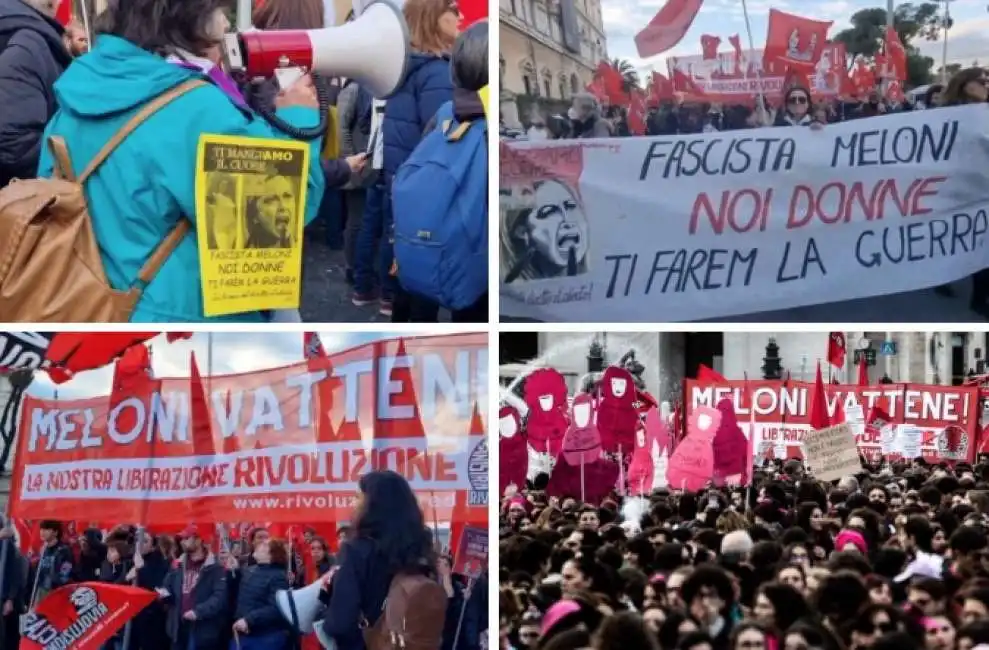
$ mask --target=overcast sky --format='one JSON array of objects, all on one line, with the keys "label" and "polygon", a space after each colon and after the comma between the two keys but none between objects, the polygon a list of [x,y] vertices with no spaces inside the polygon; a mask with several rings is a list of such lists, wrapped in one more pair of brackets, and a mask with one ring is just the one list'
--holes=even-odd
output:
[{"label": "overcast sky", "polygon": [[[743,46],[748,46],[741,0],[706,0],[697,19],[680,45],[664,55],[644,60],[638,58],[633,38],[668,0],[602,0],[603,13],[609,56],[628,60],[641,69],[653,69],[666,74],[666,56],[700,55],[700,35],[707,34],[722,37],[722,50],[729,50],[728,37],[741,34]],[[806,0],[747,0],[755,49],[764,47],[768,24],[768,10],[773,8],[816,19],[834,21],[832,35],[850,26],[849,18],[860,9],[885,6],[884,0],[827,0],[810,2]],[[986,0],[957,0],[950,5],[955,24],[949,35],[949,61],[969,65],[978,58],[983,66],[989,64],[989,15]],[[942,42],[915,41],[924,54],[936,60],[935,70],[941,64]]]},{"label": "overcast sky", "polygon": [[[303,332],[288,333],[213,333],[213,374],[218,375],[245,372],[282,366],[303,360]],[[157,377],[189,377],[189,351],[195,351],[201,370],[206,373],[208,334],[198,332],[189,339],[168,343],[162,334],[151,341],[153,368]],[[58,398],[63,399],[104,396],[111,393],[113,365],[96,370],[82,373],[58,387]],[[328,354],[376,340],[401,337],[409,334],[394,332],[384,335],[380,333],[333,333],[319,332],[320,337]],[[54,396],[54,387],[46,373],[37,373],[28,393],[38,397],[49,398]]]}]

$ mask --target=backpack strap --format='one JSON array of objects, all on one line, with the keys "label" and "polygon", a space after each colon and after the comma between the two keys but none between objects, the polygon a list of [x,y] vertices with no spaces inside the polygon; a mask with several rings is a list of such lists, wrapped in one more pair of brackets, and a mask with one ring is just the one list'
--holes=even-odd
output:
[{"label": "backpack strap", "polygon": [[162,108],[177,98],[198,87],[209,85],[205,80],[196,78],[189,80],[169,90],[143,106],[120,130],[116,132],[85,168],[78,178],[80,184],[84,183],[122,142],[129,135],[138,127]]},{"label": "backpack strap", "polygon": [[[133,131],[161,109],[179,97],[196,88],[208,85],[204,79],[191,79],[167,91],[146,104],[122,127],[116,132],[91,161],[79,176],[75,177],[66,143],[61,136],[50,136],[47,141],[55,163],[56,176],[62,179],[83,184],[109,156]],[[157,247],[138,273],[138,286],[130,289],[131,296],[135,305],[146,286],[154,279],[161,267],[188,233],[191,225],[187,218],[182,218]]]}]

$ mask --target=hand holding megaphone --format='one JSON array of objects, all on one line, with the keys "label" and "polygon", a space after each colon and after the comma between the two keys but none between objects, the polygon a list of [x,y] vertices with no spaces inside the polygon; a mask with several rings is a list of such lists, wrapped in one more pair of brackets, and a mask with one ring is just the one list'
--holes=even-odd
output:
[{"label": "hand holding megaphone", "polygon": [[311,76],[307,74],[298,79],[297,81],[287,88],[279,92],[274,101],[276,108],[296,106],[314,108],[318,108],[318,100]]}]

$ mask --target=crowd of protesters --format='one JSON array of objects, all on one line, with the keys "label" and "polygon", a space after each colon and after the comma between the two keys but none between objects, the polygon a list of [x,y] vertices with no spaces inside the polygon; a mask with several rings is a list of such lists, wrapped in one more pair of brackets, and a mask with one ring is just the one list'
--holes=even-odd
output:
[{"label": "crowd of protesters", "polygon": [[[918,98],[887,99],[877,90],[857,98],[815,99],[810,90],[799,83],[788,87],[780,99],[763,98],[761,111],[757,107],[742,105],[723,105],[693,101],[650,101],[645,122],[645,135],[653,136],[690,134],[727,131],[766,126],[822,126],[832,123],[909,111],[974,103],[985,103],[989,98],[986,87],[987,75],[985,69],[974,67],[962,70],[952,76],[947,85],[933,84]],[[591,93],[580,93],[574,97],[567,116],[536,114],[524,127],[524,134],[502,128],[502,136],[531,140],[615,137],[630,136],[627,108],[619,106],[603,106]]]},{"label": "crowd of protesters", "polygon": [[788,460],[756,471],[753,488],[712,487],[698,494],[660,488],[642,499],[613,493],[599,503],[582,503],[574,494],[547,495],[545,474],[538,476],[518,493],[510,485],[500,512],[500,624],[503,649],[688,650],[969,650],[989,643],[989,464],[928,465],[922,461],[869,467],[860,474],[827,484],[813,479],[798,460]]},{"label": "crowd of protesters", "polygon": [[[403,81],[387,102],[379,102],[355,80],[306,75],[292,86],[280,89],[275,81],[233,79],[224,68],[222,38],[231,27],[226,0],[137,0],[111,3],[94,21],[94,41],[76,24],[65,27],[54,18],[60,0],[0,0],[0,163],[0,189],[17,179],[53,176],[56,164],[45,143],[48,136],[62,136],[77,174],[141,107],[187,80],[207,81],[149,117],[154,127],[134,130],[87,181],[87,200],[96,241],[112,287],[123,292],[136,282],[140,268],[179,221],[195,213],[195,157],[201,134],[286,139],[325,123],[327,131],[309,136],[314,164],[310,165],[304,217],[306,224],[320,218],[329,248],[344,251],[350,302],[359,307],[376,306],[380,314],[396,322],[436,322],[442,308],[432,298],[405,292],[394,258],[394,207],[390,196],[395,173],[423,140],[440,108],[452,102],[456,120],[484,120],[484,109],[477,91],[487,85],[487,23],[482,20],[460,33],[458,5],[448,0],[409,0],[402,5],[412,47]],[[189,233],[145,290],[130,320],[150,322],[194,322],[209,320],[204,314],[195,232]],[[252,21],[258,29],[317,29],[325,26],[322,0],[270,0],[259,4]],[[487,296],[451,315],[455,322],[487,322]],[[298,312],[237,313],[234,320],[299,320]],[[273,237],[260,221],[250,235]],[[303,266],[306,274],[326,271]]]},{"label": "crowd of protesters", "polygon": [[[363,621],[376,622],[374,612],[381,612],[393,577],[402,572],[422,573],[436,579],[448,594],[442,650],[477,650],[487,633],[487,580],[483,576],[474,584],[452,571],[453,561],[448,552],[436,549],[434,531],[426,526],[417,500],[405,479],[393,472],[375,470],[360,480],[360,504],[351,525],[338,528],[336,541],[323,539],[308,527],[295,543],[273,537],[267,528],[253,528],[242,541],[215,540],[195,526],[188,526],[177,535],[151,535],[132,526],[121,526],[106,534],[93,528],[70,542],[60,521],[45,521],[40,524],[41,549],[27,557],[18,552],[11,527],[0,530],[0,545],[8,546],[0,590],[4,621],[1,648],[18,648],[18,615],[37,606],[50,591],[71,583],[99,581],[133,585],[158,593],[158,599],[133,620],[128,650],[280,650],[322,647],[312,637],[299,638],[275,600],[278,590],[297,589],[322,580],[323,630],[343,650],[361,650]],[[121,631],[103,650],[122,650],[125,631]]]}]

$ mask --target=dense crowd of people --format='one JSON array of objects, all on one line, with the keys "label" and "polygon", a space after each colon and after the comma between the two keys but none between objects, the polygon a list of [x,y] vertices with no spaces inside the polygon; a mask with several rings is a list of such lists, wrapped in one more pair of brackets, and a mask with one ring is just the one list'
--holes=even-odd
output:
[{"label": "dense crowd of people", "polygon": [[[148,117],[152,125],[129,134],[85,182],[92,227],[110,286],[121,292],[133,287],[144,264],[182,220],[196,215],[196,152],[202,134],[310,140],[311,154],[306,200],[296,216],[307,224],[319,218],[331,249],[344,251],[351,302],[358,307],[377,305],[379,313],[396,322],[436,322],[445,306],[459,322],[487,322],[487,294],[466,306],[441,304],[441,298],[408,290],[394,253],[395,215],[416,214],[425,207],[392,204],[394,176],[436,126],[435,117],[448,105],[457,122],[486,122],[478,91],[487,85],[487,22],[476,22],[461,33],[459,5],[449,0],[410,0],[402,5],[412,46],[402,82],[387,101],[376,100],[358,81],[313,73],[282,89],[275,80],[237,79],[226,70],[221,41],[231,27],[226,0],[139,0],[109,3],[108,9],[94,19],[94,42],[76,23],[64,28],[54,17],[58,3],[47,0],[0,0],[0,149],[0,190],[14,179],[47,178],[56,173],[57,161],[46,144],[49,136],[63,137],[77,175],[141,108],[192,79],[206,81]],[[205,319],[195,231],[185,236],[144,290],[129,319],[147,322],[197,322]],[[325,25],[322,0],[268,0],[254,12],[253,23],[259,29],[319,29]],[[294,321],[300,318],[296,310],[242,313],[226,318],[241,321]],[[278,225],[259,217],[248,221],[248,242],[271,240]],[[486,202],[472,199],[471,216],[486,229]],[[326,131],[301,137],[315,125],[325,126]],[[304,263],[304,273],[325,272]]]},{"label": "dense crowd of people", "polygon": [[584,503],[574,494],[546,494],[547,475],[538,475],[518,492],[509,485],[500,512],[500,626],[503,649],[687,650],[971,650],[989,643],[989,464],[928,464],[921,460],[866,467],[861,474],[830,483],[815,480],[796,459],[755,470],[753,487],[715,487],[696,493],[660,488],[642,498],[613,493],[600,502]]},{"label": "dense crowd of people", "polygon": [[[974,67],[961,70],[952,76],[947,85],[931,84],[921,97],[887,98],[877,90],[860,97],[827,99],[815,98],[808,87],[799,83],[790,85],[780,99],[762,98],[762,111],[757,106],[716,104],[687,100],[680,102],[671,100],[649,103],[645,120],[646,136],[690,134],[738,130],[763,126],[823,126],[827,124],[902,112],[974,103],[985,103],[989,98],[986,85],[987,75],[984,69]],[[566,116],[536,114],[523,125],[523,132],[513,132],[502,123],[502,136],[537,140],[579,138],[622,137],[632,135],[628,123],[628,108],[620,106],[603,106],[591,93],[580,93],[573,98],[572,105]]]},{"label": "dense crowd of people", "polygon": [[[484,576],[473,582],[453,573],[453,559],[447,550],[436,548],[434,531],[426,525],[417,500],[405,479],[393,472],[377,471],[364,475],[360,482],[361,499],[351,525],[339,527],[336,540],[324,540],[307,527],[297,541],[275,538],[264,526],[251,529],[242,542],[218,538],[190,524],[177,535],[154,535],[132,526],[120,526],[106,534],[94,528],[69,541],[62,523],[48,520],[40,524],[40,548],[25,557],[13,542],[13,528],[0,529],[0,545],[8,546],[0,593],[3,610],[2,648],[18,648],[19,614],[37,606],[49,592],[69,583],[99,581],[134,585],[158,593],[158,600],[133,619],[128,650],[286,650],[300,645],[306,650],[322,647],[311,637],[299,638],[275,600],[278,590],[297,589],[322,580],[323,631],[336,642],[338,650],[361,650],[364,622],[374,625],[396,574],[410,572],[425,575],[439,582],[447,597],[441,650],[477,650],[487,634],[487,580]],[[123,650],[124,629],[104,649]]]}]

